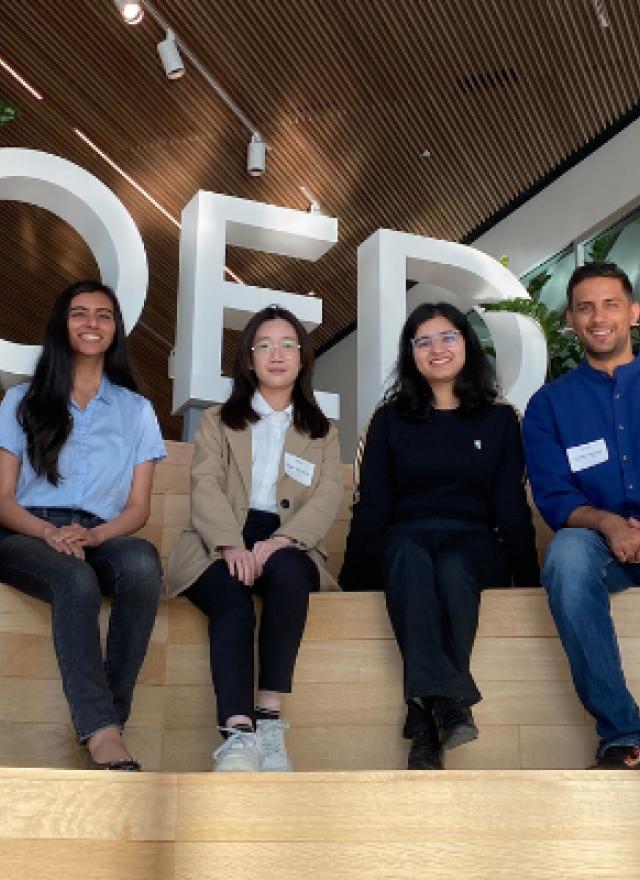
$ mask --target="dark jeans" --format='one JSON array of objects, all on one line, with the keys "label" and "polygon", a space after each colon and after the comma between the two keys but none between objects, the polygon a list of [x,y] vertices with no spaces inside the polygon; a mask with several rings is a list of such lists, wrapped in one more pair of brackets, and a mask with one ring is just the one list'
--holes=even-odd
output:
[{"label": "dark jeans", "polygon": [[[96,548],[86,548],[84,561],[54,550],[42,540],[0,529],[0,579],[21,591],[51,604],[53,639],[64,691],[78,739],[84,741],[97,731],[110,725],[123,726],[129,715],[135,682],[144,658],[155,618],[160,594],[162,570],[156,549],[146,540],[130,537],[111,538]],[[31,508],[30,512],[57,527],[75,522],[87,527],[93,527],[103,521],[85,512],[57,508]],[[98,621],[102,595],[112,596],[112,601],[105,658],[103,662]]]},{"label": "dark jeans", "polygon": [[425,519],[398,523],[390,529],[384,553],[384,579],[387,608],[404,663],[405,699],[440,696],[460,698],[471,706],[482,697],[470,673],[470,659],[477,628],[481,590],[485,587],[505,587],[510,585],[510,576],[505,552],[494,533],[482,524],[454,520]]},{"label": "dark jeans", "polygon": [[[244,715],[254,719],[254,633],[256,622],[252,591],[263,596],[258,649],[259,659],[258,689],[286,693],[291,692],[293,672],[306,621],[310,592],[319,590],[319,574],[317,568],[304,550],[288,546],[271,554],[252,590],[230,574],[224,560],[215,561],[185,593],[186,597],[209,617],[211,673],[217,700],[219,725],[223,725],[232,715]],[[251,550],[255,542],[269,537],[280,526],[279,516],[251,509],[243,533],[246,547]]]}]

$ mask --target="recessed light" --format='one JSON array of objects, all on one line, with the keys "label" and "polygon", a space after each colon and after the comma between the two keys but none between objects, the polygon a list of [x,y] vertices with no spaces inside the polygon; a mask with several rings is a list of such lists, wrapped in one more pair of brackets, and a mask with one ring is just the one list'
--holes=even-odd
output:
[{"label": "recessed light", "polygon": [[141,2],[129,2],[129,0],[115,0],[115,4],[122,17],[127,24],[135,25],[141,22],[144,16],[144,9]]}]

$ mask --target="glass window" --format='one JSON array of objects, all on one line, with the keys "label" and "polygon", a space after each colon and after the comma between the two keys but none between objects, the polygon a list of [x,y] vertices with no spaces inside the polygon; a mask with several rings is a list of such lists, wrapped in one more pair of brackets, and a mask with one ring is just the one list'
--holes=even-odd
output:
[{"label": "glass window", "polygon": [[466,315],[472,328],[478,337],[481,345],[495,367],[495,352],[491,335],[481,315],[476,309],[472,309]]},{"label": "glass window", "polygon": [[539,301],[552,311],[564,311],[566,303],[566,290],[568,281],[576,266],[575,252],[573,247],[570,247],[546,261],[520,278],[521,282],[528,291],[532,299]]},{"label": "glass window", "polygon": [[600,232],[594,237],[584,242],[584,263],[605,260],[614,262],[626,272],[630,279],[634,289],[636,299],[640,298],[640,211],[639,210],[605,230]]}]

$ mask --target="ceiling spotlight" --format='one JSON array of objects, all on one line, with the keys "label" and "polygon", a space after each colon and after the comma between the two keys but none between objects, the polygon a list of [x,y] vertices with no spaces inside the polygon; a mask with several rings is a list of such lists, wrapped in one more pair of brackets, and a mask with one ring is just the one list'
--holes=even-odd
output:
[{"label": "ceiling spotlight", "polygon": [[254,132],[248,145],[247,152],[247,170],[250,176],[260,176],[265,173],[266,165],[266,145],[261,136],[258,132]]},{"label": "ceiling spotlight", "polygon": [[174,33],[170,30],[167,31],[165,40],[157,43],[157,50],[165,71],[167,77],[172,80],[176,80],[182,77],[185,72],[185,68],[181,58]]},{"label": "ceiling spotlight", "polygon": [[609,27],[609,22],[604,1],[605,0],[592,0],[592,2],[598,22],[601,28],[605,28]]},{"label": "ceiling spotlight", "polygon": [[308,202],[307,212],[313,214],[325,214],[319,202],[311,191],[306,186],[302,185],[299,188],[302,193]]},{"label": "ceiling spotlight", "polygon": [[116,6],[122,17],[127,24],[135,25],[141,22],[144,16],[144,10],[142,2],[130,2],[130,0],[114,0]]}]

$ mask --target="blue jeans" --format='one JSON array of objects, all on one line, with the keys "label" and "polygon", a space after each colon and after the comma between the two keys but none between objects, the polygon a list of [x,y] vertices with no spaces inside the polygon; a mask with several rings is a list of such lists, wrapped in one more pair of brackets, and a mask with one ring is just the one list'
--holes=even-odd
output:
[{"label": "blue jeans", "polygon": [[579,528],[565,528],[557,533],[548,549],[541,578],[548,595],[550,609],[569,662],[576,691],[583,705],[596,720],[596,729],[600,739],[598,757],[611,745],[629,745],[640,747],[640,713],[636,702],[627,687],[610,609],[609,595],[640,583],[640,564],[618,564],[601,534],[592,530]]},{"label": "blue jeans", "polygon": [[[54,550],[42,540],[1,529],[0,534],[0,580],[28,594],[51,604],[54,647],[73,724],[81,743],[102,728],[113,725],[122,727],[129,716],[135,682],[145,656],[159,601],[162,570],[156,549],[146,540],[130,537],[111,538],[96,548],[86,548],[84,561]],[[84,512],[50,508],[31,509],[31,513],[57,526],[78,522],[88,528],[102,521]],[[105,658],[103,662],[98,621],[102,595],[110,595],[112,600]]]}]

